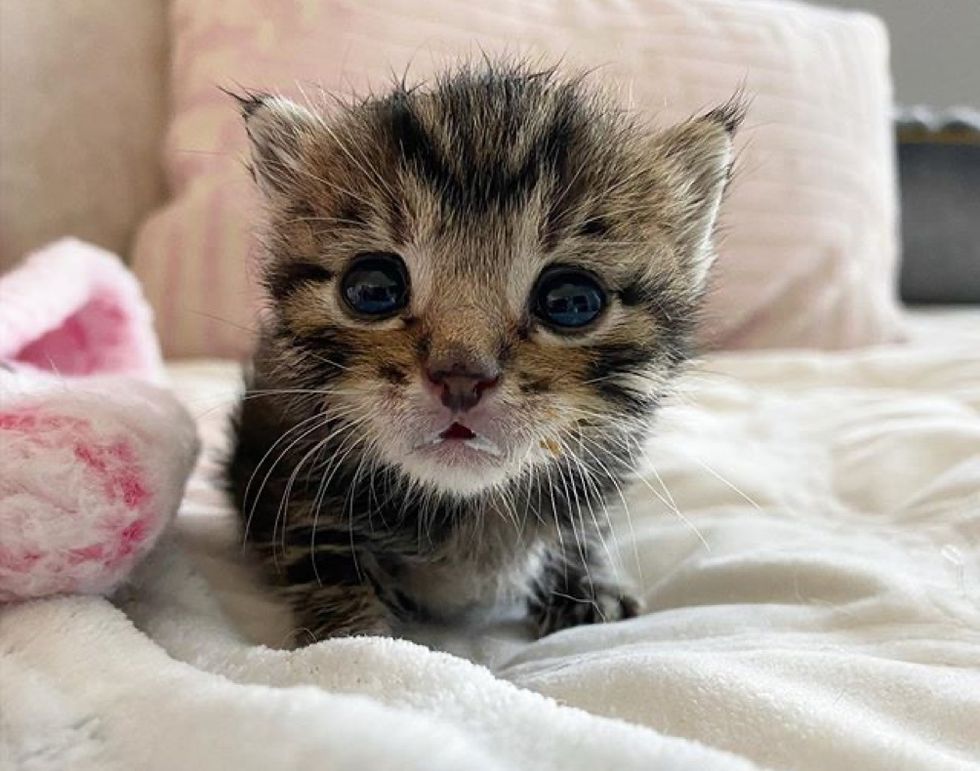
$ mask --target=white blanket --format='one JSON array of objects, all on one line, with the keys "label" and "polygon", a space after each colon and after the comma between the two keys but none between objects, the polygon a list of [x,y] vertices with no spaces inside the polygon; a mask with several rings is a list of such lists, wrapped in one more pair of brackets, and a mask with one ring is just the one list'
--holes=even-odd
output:
[{"label": "white blanket", "polygon": [[[642,590],[648,614],[623,623],[574,629],[531,643],[516,626],[482,630],[419,630],[416,637],[455,656],[405,641],[368,638],[328,641],[293,652],[273,649],[288,633],[288,621],[243,567],[233,518],[214,483],[215,450],[205,455],[171,541],[161,547],[117,604],[90,598],[57,599],[6,608],[0,616],[0,767],[32,769],[174,768],[485,769],[980,769],[980,314],[919,321],[911,344],[849,353],[774,352],[710,357],[687,379],[681,398],[662,414],[643,480],[626,493],[631,526],[622,517],[612,549]],[[223,416],[237,383],[233,365],[192,362],[172,369],[179,392],[198,416],[211,448],[220,443]]]}]

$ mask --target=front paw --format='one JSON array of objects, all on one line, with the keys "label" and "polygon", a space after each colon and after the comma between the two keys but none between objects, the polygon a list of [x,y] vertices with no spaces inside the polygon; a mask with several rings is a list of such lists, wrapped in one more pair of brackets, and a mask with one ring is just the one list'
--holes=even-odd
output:
[{"label": "front paw", "polygon": [[642,604],[639,599],[616,586],[599,588],[592,596],[576,597],[570,594],[560,593],[553,593],[541,604],[531,608],[531,614],[537,636],[542,637],[564,629],[585,624],[612,622],[635,617],[641,612]]},{"label": "front paw", "polygon": [[365,586],[331,585],[315,585],[305,584],[286,588],[292,602],[294,624],[293,647],[300,648],[331,638],[358,636],[393,636],[393,617],[390,611],[378,598],[373,588]]},{"label": "front paw", "polygon": [[333,621],[316,625],[303,625],[296,627],[293,631],[290,648],[297,649],[314,644],[323,640],[341,637],[372,636],[393,637],[394,633],[392,625],[386,620],[381,618],[357,620],[345,622],[339,622]]}]

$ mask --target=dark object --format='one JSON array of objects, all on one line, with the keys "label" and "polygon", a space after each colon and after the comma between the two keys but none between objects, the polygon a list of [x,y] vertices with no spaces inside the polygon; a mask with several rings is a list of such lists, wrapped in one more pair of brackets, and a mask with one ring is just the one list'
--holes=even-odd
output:
[{"label": "dark object", "polygon": [[[499,371],[470,371],[464,362],[462,366],[428,373],[428,377],[439,393],[441,403],[456,413],[467,412],[479,403],[484,393],[496,385],[499,379]],[[455,435],[450,438],[474,438],[471,436],[461,437]]]},{"label": "dark object", "polygon": [[388,318],[406,306],[408,298],[408,280],[403,261],[399,256],[392,253],[370,253],[358,257],[343,280],[343,291],[345,299],[354,311],[365,316]]},{"label": "dark object", "polygon": [[971,110],[951,111],[939,114],[922,107],[901,112],[897,122],[898,153],[901,188],[903,254],[900,283],[902,299],[909,303],[980,303],[980,113]]},{"label": "dark object", "polygon": [[540,279],[536,290],[537,298],[537,314],[544,322],[559,328],[577,328],[587,326],[600,315],[606,303],[606,298],[596,279],[584,271],[571,268],[558,267],[547,271]]}]

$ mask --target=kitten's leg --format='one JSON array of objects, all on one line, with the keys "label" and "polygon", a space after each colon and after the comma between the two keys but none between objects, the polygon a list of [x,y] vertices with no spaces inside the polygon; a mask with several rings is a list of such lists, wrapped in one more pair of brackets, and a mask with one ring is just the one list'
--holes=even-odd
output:
[{"label": "kitten's leg", "polygon": [[389,635],[394,615],[389,604],[380,599],[375,587],[383,584],[372,580],[371,544],[367,535],[358,531],[349,519],[336,517],[333,512],[344,511],[344,496],[323,496],[318,479],[295,472],[302,466],[303,454],[286,455],[296,437],[303,437],[304,423],[290,425],[267,401],[251,399],[242,401],[240,422],[228,471],[236,506],[242,518],[245,541],[252,547],[265,572],[294,611],[295,643],[302,646],[329,637],[363,634]]},{"label": "kitten's leg", "polygon": [[323,585],[315,584],[292,585],[285,590],[294,612],[295,622],[294,642],[298,646],[304,646],[327,638],[360,635],[390,636],[392,632],[390,613],[370,586]]},{"label": "kitten's leg", "polygon": [[373,561],[369,552],[351,547],[349,533],[317,528],[317,546],[310,547],[310,527],[300,526],[287,530],[285,551],[279,542],[266,553],[271,563],[271,549],[278,548],[274,566],[283,592],[292,607],[296,626],[295,641],[297,645],[305,645],[330,637],[361,635],[391,635],[394,613],[378,594],[370,571]]},{"label": "kitten's leg", "polygon": [[620,620],[637,616],[641,609],[641,602],[621,586],[610,567],[595,544],[586,544],[580,552],[572,533],[567,533],[565,548],[555,548],[547,562],[534,593],[529,599],[529,612],[539,637],[573,626]]}]

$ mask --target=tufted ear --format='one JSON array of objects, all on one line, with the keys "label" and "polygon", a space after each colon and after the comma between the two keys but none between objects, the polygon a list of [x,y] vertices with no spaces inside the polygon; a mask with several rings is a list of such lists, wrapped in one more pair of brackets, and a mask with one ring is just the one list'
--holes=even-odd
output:
[{"label": "tufted ear", "polygon": [[309,110],[283,97],[261,94],[250,94],[243,96],[232,94],[240,106],[250,144],[251,171],[261,190],[269,197],[289,194],[295,187],[298,179],[304,172],[303,160],[322,125],[322,120]]},{"label": "tufted ear", "polygon": [[654,152],[666,174],[666,181],[676,200],[676,221],[671,223],[678,249],[698,285],[702,285],[714,260],[712,238],[723,194],[731,175],[733,160],[733,137],[744,116],[744,107],[737,96],[723,106],[664,131],[654,137]]}]

